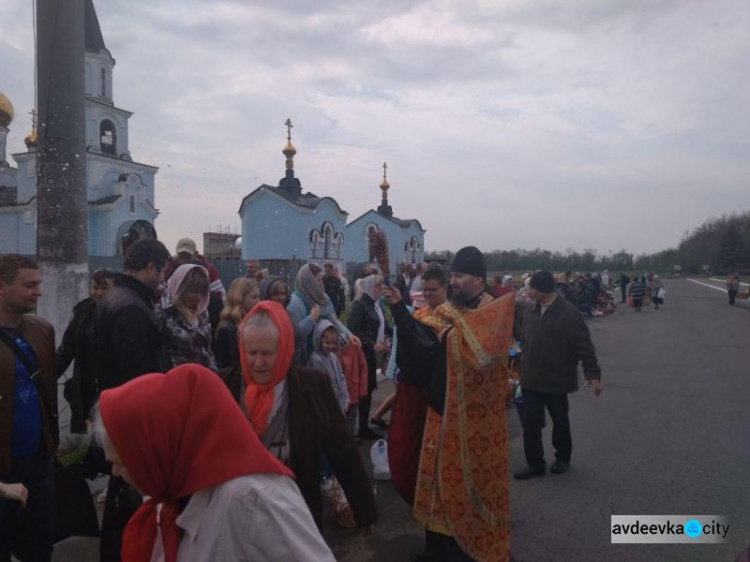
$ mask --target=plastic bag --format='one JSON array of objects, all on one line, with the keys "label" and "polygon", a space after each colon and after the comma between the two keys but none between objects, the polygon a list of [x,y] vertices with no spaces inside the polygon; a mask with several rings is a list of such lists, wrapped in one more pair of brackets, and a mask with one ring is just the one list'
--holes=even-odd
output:
[{"label": "plastic bag", "polygon": [[388,462],[388,457],[387,442],[383,439],[379,439],[372,445],[370,453],[373,466],[373,477],[377,480],[391,480],[391,474]]}]

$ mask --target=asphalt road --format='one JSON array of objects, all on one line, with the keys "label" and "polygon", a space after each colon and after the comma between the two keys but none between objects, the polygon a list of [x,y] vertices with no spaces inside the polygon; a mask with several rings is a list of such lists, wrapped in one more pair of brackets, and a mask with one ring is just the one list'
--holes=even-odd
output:
[{"label": "asphalt road", "polygon": [[[748,479],[750,463],[748,393],[750,386],[750,301],[740,301],[730,308],[721,282],[700,277],[696,280],[713,288],[683,279],[664,281],[668,292],[665,306],[658,311],[649,307],[639,314],[622,307],[615,316],[594,318],[589,323],[603,373],[604,394],[596,399],[588,388],[570,396],[570,413],[574,446],[571,470],[565,475],[551,475],[523,482],[511,481],[512,558],[516,562],[559,560],[566,562],[614,562],[729,561],[750,544],[750,489]],[[405,562],[421,549],[423,535],[390,482],[376,483],[381,518],[372,537],[342,532],[328,519],[323,534],[340,562]],[[611,544],[610,521],[611,515],[723,515],[729,517],[730,529],[724,545],[647,545]],[[57,546],[54,561],[97,561],[95,539],[71,539]],[[511,467],[516,470],[524,465],[521,431],[515,411],[509,410]],[[374,401],[380,402],[392,390],[388,383],[381,384]],[[553,459],[549,426],[544,435],[547,459]]]}]

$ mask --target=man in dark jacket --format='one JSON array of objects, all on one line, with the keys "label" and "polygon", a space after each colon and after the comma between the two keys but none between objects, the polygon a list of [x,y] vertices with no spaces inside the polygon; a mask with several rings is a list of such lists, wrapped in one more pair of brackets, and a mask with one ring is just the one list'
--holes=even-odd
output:
[{"label": "man in dark jacket", "polygon": [[[58,444],[57,403],[57,387],[54,372],[54,330],[46,320],[27,314],[36,308],[36,303],[41,294],[40,285],[42,280],[36,262],[15,254],[0,255],[0,328],[3,332],[3,339],[0,343],[0,482],[23,485],[17,501],[0,498],[0,560],[10,560],[12,550],[25,560],[51,561],[55,528],[55,502],[53,460]],[[22,361],[7,340],[25,357]],[[22,516],[21,508],[24,501],[26,505]]]},{"label": "man in dark jacket", "polygon": [[540,271],[531,276],[530,293],[535,302],[523,311],[519,324],[524,350],[521,367],[521,384],[525,408],[524,433],[524,449],[528,467],[514,475],[516,479],[523,480],[544,475],[546,470],[541,432],[545,405],[549,412],[553,423],[552,443],[556,451],[556,460],[550,469],[552,473],[560,474],[568,471],[572,450],[572,442],[568,412],[567,394],[578,390],[578,363],[582,362],[586,386],[592,385],[596,396],[601,394],[602,388],[600,383],[601,373],[589,331],[580,311],[555,293],[554,275],[546,271]]},{"label": "man in dark jacket", "polygon": [[[128,248],[124,261],[124,274],[116,275],[114,286],[101,300],[96,309],[93,325],[92,340],[95,344],[97,381],[99,391],[119,386],[140,375],[162,371],[160,340],[154,310],[154,304],[159,286],[164,281],[164,269],[171,257],[166,247],[156,239],[144,238],[135,242]],[[130,518],[140,505],[141,499],[118,477],[111,477],[107,491],[100,544],[100,555],[102,562],[119,561],[122,537],[125,526]]]}]

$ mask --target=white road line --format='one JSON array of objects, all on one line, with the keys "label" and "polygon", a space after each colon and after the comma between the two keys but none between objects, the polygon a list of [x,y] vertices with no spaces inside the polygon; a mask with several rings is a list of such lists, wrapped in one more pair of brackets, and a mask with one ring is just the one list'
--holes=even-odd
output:
[{"label": "white road line", "polygon": [[717,290],[724,292],[726,292],[726,288],[717,287],[713,285],[703,282],[691,278],[687,278],[688,280],[697,284]]},{"label": "white road line", "polygon": [[[721,282],[722,283],[726,283],[726,279],[723,279],[709,278],[713,281]],[[750,284],[744,282],[740,282],[740,285],[750,286]]]}]

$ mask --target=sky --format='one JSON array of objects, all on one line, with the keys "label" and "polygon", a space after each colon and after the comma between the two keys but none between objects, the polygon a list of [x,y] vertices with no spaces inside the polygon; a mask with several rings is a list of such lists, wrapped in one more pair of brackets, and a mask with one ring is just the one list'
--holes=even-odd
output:
[{"label": "sky", "polygon": [[[263,183],[275,185],[284,174],[285,119],[294,122],[295,170],[305,191],[334,197],[352,220],[379,204],[383,162],[388,161],[389,202],[398,218],[417,218],[426,230],[425,250],[455,250],[470,243],[485,251],[540,248],[556,251],[596,249],[601,256],[624,249],[637,254],[675,247],[685,233],[710,218],[750,209],[750,2],[743,0],[441,0],[319,1],[94,0],[105,43],[115,59],[114,104],[134,112],[128,129],[133,160],[161,168],[156,178],[157,231],[170,249],[183,235],[195,238],[200,248],[204,230],[240,229],[239,208],[242,198]],[[23,139],[31,129],[25,113],[33,106],[32,0],[0,0],[0,88],[15,105],[16,115],[8,140],[9,153],[24,151]]]}]

